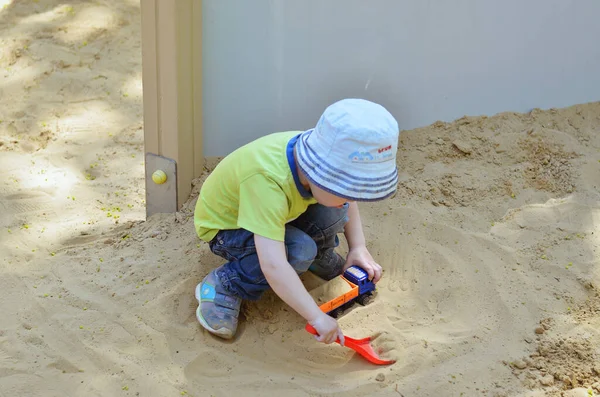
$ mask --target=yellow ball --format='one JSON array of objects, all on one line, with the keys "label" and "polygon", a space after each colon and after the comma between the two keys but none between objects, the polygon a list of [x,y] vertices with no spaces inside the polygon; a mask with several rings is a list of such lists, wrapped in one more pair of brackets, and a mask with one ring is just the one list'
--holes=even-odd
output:
[{"label": "yellow ball", "polygon": [[167,181],[167,176],[164,171],[160,170],[156,170],[152,175],[152,180],[157,184],[162,184]]}]

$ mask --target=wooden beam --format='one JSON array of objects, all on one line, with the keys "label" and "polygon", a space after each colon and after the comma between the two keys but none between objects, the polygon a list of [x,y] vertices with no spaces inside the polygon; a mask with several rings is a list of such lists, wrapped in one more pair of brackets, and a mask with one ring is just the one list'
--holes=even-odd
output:
[{"label": "wooden beam", "polygon": [[[176,173],[167,177],[176,178],[174,195],[155,194],[147,194],[147,216],[153,214],[148,212],[148,208],[156,209],[165,208],[164,212],[172,212],[175,207],[178,211],[188,198],[191,191],[191,182],[202,170],[204,161],[202,151],[202,72],[201,55],[202,25],[201,0],[141,0],[142,20],[142,43],[145,150],[146,154],[158,155],[174,161],[176,165]],[[151,177],[156,169],[150,169],[147,161],[146,170],[146,190],[151,193],[169,185],[156,186]],[[160,196],[160,200],[175,201],[166,203],[155,203],[148,207],[148,201]],[[152,162],[152,166],[156,167],[157,162]]]},{"label": "wooden beam", "polygon": [[202,0],[192,0],[193,10],[192,41],[192,51],[193,57],[192,61],[193,69],[193,106],[192,110],[193,114],[194,144],[194,177],[198,176],[203,172],[205,161],[203,153],[203,95],[202,52],[203,48],[202,43]]},{"label": "wooden beam", "polygon": [[148,152],[158,153],[160,150],[159,146],[158,119],[159,114],[158,109],[158,97],[159,99],[158,84],[157,44],[156,37],[157,32],[156,25],[156,0],[141,0],[142,56],[143,109],[144,121],[144,136],[145,150]]}]

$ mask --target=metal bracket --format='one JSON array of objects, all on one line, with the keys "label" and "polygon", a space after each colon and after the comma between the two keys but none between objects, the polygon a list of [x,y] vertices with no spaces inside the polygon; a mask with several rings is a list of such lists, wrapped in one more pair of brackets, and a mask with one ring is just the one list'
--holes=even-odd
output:
[{"label": "metal bracket", "polygon": [[[145,160],[145,166],[146,206],[146,216],[147,218],[157,213],[175,213],[177,210],[178,197],[177,186],[177,168],[175,160],[151,153],[146,153]],[[158,173],[154,173],[161,170],[164,174]],[[154,174],[156,181],[152,179]]]}]

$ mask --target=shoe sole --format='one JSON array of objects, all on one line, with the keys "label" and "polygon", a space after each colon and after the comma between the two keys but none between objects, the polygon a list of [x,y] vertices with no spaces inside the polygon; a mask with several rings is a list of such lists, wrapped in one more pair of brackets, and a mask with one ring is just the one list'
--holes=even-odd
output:
[{"label": "shoe sole", "polygon": [[199,283],[195,289],[195,296],[198,302],[198,306],[196,310],[196,317],[200,324],[206,329],[210,332],[223,338],[227,339],[231,339],[233,336],[228,330],[224,329],[220,330],[216,330],[209,326],[208,324],[202,316],[200,310],[201,299],[200,297],[201,293],[200,292],[200,288],[202,283]]}]

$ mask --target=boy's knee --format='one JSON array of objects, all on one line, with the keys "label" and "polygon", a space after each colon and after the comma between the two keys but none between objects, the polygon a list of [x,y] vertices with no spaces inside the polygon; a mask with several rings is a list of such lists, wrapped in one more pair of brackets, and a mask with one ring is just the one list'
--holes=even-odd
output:
[{"label": "boy's knee", "polygon": [[286,241],[286,245],[288,261],[296,271],[299,274],[306,272],[317,255],[317,246],[314,240],[308,235],[296,229],[298,232],[294,234],[290,241]]}]

